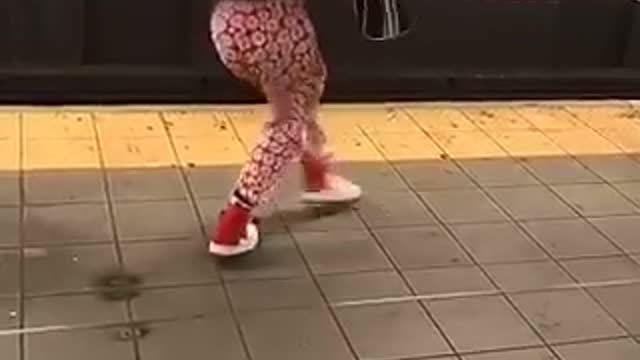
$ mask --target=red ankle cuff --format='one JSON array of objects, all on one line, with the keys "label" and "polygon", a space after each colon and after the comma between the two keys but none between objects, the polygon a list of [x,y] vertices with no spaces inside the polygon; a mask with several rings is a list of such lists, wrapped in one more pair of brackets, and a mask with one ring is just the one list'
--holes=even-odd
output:
[{"label": "red ankle cuff", "polygon": [[220,216],[214,232],[212,241],[217,244],[232,246],[238,244],[241,238],[246,237],[246,227],[250,220],[250,211],[238,205],[229,205]]},{"label": "red ankle cuff", "polygon": [[305,156],[302,161],[304,174],[305,186],[307,191],[319,191],[326,188],[327,185],[326,180],[326,176],[329,171],[329,160],[323,157],[317,157]]}]

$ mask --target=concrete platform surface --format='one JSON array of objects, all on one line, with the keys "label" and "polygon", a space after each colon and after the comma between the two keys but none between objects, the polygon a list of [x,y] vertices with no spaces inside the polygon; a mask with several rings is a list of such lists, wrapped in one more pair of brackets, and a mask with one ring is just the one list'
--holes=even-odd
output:
[{"label": "concrete platform surface", "polygon": [[451,360],[640,360],[640,109],[633,102],[571,103],[548,103],[325,105],[320,115],[338,159],[337,169],[364,186],[365,198],[350,207],[307,208],[295,202],[296,171],[289,174],[288,183],[263,223],[264,243],[252,255],[220,262],[206,255],[206,235],[266,117],[265,106],[17,108],[0,108],[0,360],[129,360],[221,359],[226,360],[421,360],[435,358]]}]

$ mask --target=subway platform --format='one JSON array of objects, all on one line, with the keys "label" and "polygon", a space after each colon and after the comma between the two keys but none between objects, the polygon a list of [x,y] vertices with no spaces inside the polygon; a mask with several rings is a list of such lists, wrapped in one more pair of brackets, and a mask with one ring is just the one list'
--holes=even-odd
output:
[{"label": "subway platform", "polygon": [[263,243],[253,254],[220,262],[206,254],[206,234],[267,114],[265,106],[2,108],[0,116],[0,360],[176,360],[357,360],[640,360],[640,104],[632,102],[548,103],[324,105],[320,115],[338,160],[337,169],[363,186],[366,195],[359,203],[341,207],[304,207],[295,200],[299,174],[294,166],[275,202],[263,210]]}]

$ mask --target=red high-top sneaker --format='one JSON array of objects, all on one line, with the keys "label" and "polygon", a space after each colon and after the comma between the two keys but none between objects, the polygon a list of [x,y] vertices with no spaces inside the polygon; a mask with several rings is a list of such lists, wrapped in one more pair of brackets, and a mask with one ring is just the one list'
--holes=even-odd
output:
[{"label": "red high-top sneaker", "polygon": [[349,181],[331,172],[330,165],[331,154],[329,154],[319,157],[303,156],[302,163],[304,173],[305,189],[302,194],[302,201],[309,203],[316,203],[320,204],[333,203],[342,203],[356,201],[362,196],[362,191],[360,187]]},{"label": "red high-top sneaker", "polygon": [[250,211],[236,204],[229,204],[226,209],[222,211],[219,217],[218,222],[209,243],[209,253],[213,255],[224,257],[235,256],[249,252],[255,249],[259,242],[259,232],[255,220],[251,218]]}]

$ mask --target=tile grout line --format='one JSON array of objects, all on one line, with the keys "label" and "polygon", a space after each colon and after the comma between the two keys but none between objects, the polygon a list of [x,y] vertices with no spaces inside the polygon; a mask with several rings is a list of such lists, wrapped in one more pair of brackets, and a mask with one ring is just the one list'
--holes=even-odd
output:
[{"label": "tile grout line", "polygon": [[[65,324],[37,326],[21,329],[16,329],[0,330],[0,337],[5,336],[39,334],[65,332],[71,332],[83,330],[110,329],[119,329],[123,327],[129,327],[133,324],[128,320],[120,321],[89,323]],[[181,321],[190,321],[196,319],[220,317],[220,314],[212,313],[198,314],[164,317],[158,317],[145,319],[144,323],[171,323]]]},{"label": "tile grout line", "polygon": [[[610,218],[614,218],[630,216],[637,216],[637,214],[622,214],[595,216],[584,216],[574,209],[568,201],[550,185],[540,179],[534,171],[527,166],[522,165],[530,174],[540,181],[543,186],[557,197],[561,201],[578,215],[578,218],[584,221],[595,231],[602,236],[615,248],[624,256],[633,263],[640,267],[640,260],[634,259],[634,252],[628,250],[621,246],[611,237],[591,222],[593,219]],[[575,161],[592,174],[601,180],[601,184],[605,184],[621,196],[637,209],[640,209],[634,202],[619,190],[617,188],[614,183],[609,181],[588,166],[575,156],[571,154],[562,146],[556,142],[549,136],[547,135],[546,131],[537,127],[526,118],[525,116],[518,112],[515,112],[522,118],[527,121],[546,138],[557,146],[567,154],[567,156]],[[615,145],[614,143],[605,138],[577,116],[564,107],[560,110],[565,112],[611,144]]]},{"label": "tile grout line", "polygon": [[[272,216],[275,215],[278,220],[282,222],[285,228],[287,236],[289,237],[297,253],[304,265],[306,270],[323,301],[324,306],[332,320],[333,324],[340,334],[353,359],[360,359],[354,346],[350,342],[346,331],[340,322],[338,317],[331,305],[327,296],[321,286],[299,244],[292,230],[282,217],[279,212],[275,211]],[[243,147],[248,155],[249,153],[249,147],[239,133],[232,118],[225,112],[225,116],[230,125],[233,130],[236,137]],[[276,208],[278,207],[274,198],[274,203]],[[278,192],[275,190],[274,194]]]},{"label": "tile grout line", "polygon": [[[608,180],[586,164],[578,156],[571,153],[560,144],[547,134],[547,130],[538,127],[529,121],[527,117],[517,111],[515,111],[518,116],[531,124],[534,129],[564,152],[567,156],[578,163],[585,169],[601,181],[598,183],[603,183],[627,201],[637,210],[640,210],[640,207],[630,198],[614,185],[619,182],[613,182]],[[562,111],[581,123],[587,130],[591,130],[594,134],[598,136],[621,151],[621,153],[631,160],[633,160],[625,151],[616,144],[601,134],[599,132],[563,106],[561,106],[559,111]],[[552,186],[540,180],[542,184],[555,194],[582,218],[586,218],[589,216],[583,216],[571,206],[569,202],[564,199],[560,194],[555,191]],[[574,184],[571,183],[567,184],[562,184],[558,186],[577,185],[585,185],[590,183],[584,183]],[[637,215],[638,212],[631,214],[616,214],[617,216],[628,215]],[[528,167],[523,165],[531,173],[535,176],[533,170]],[[499,143],[488,134],[486,135],[490,137],[497,143]]]},{"label": "tile grout line", "polygon": [[[588,217],[581,214],[563,197],[551,186],[540,179],[532,170],[525,166],[523,166],[532,176],[541,182],[542,185],[558,199],[572,210],[578,217],[584,221],[595,231],[601,235],[628,260],[637,264],[629,253],[624,248],[620,247],[617,243],[588,220]],[[575,282],[580,283],[579,279],[571,273],[570,269],[563,263],[567,260],[562,261],[551,254],[528,229],[517,222],[518,226],[555,264],[570,278]],[[518,112],[516,112],[518,116],[532,125],[536,129],[546,138],[565,152],[568,156],[572,158],[592,173],[610,187],[614,187],[608,181],[566,150],[563,146],[552,139],[544,130],[539,128],[529,121],[525,116]],[[582,288],[581,292],[586,295],[600,307],[622,330],[633,338],[633,334],[628,329],[601,301],[586,288]],[[487,133],[486,135],[493,139],[496,144],[502,148],[501,144]],[[581,120],[574,116],[579,121],[586,125]],[[563,106],[561,108],[568,112]],[[504,149],[508,154],[508,150]]]},{"label": "tile grout line", "polygon": [[[551,346],[554,347],[570,345],[581,345],[602,342],[610,341],[623,340],[630,339],[626,336],[607,336],[605,337],[601,337],[590,339],[580,339],[568,341],[550,342]],[[498,354],[504,352],[513,352],[530,350],[543,349],[547,349],[543,346],[530,345],[532,346],[521,346],[506,348],[491,349],[487,350],[469,351],[461,353],[464,356],[476,355],[489,354]]]},{"label": "tile grout line", "polygon": [[[638,163],[638,160],[634,159],[623,149],[599,131],[591,126],[574,113],[564,107],[562,109],[570,116],[578,121],[586,127],[592,130],[596,134],[620,150],[623,154],[636,163]],[[597,231],[608,239],[612,244],[615,247],[622,251],[631,261],[640,266],[640,260],[636,260],[627,249],[621,246],[612,238],[607,234],[602,231],[590,221],[588,217],[584,219]],[[611,182],[602,176],[600,176],[593,171],[595,175],[599,177],[613,190],[626,200],[638,210],[640,206],[616,186],[617,182]],[[630,216],[639,214],[627,214]],[[575,160],[579,162],[579,159]]]},{"label": "tile grout line", "polygon": [[[363,299],[356,301],[334,302],[329,304],[333,307],[350,307],[368,303],[401,302],[411,301],[419,298],[441,300],[439,299],[480,297],[503,294],[524,294],[567,290],[583,288],[591,288],[595,289],[640,284],[640,278],[561,284],[553,285],[548,287],[517,290],[495,290],[460,292],[420,294],[406,296]],[[161,290],[211,286],[212,285],[219,285],[219,281],[202,281],[200,282],[155,284],[138,286],[138,290]],[[101,288],[92,288],[88,290],[76,290],[27,294],[24,299],[38,299],[79,295],[91,295],[104,289]],[[307,278],[303,276],[288,276],[286,277],[271,277],[227,280],[228,283],[243,284],[265,281],[283,281],[296,279],[301,280]],[[402,271],[424,271],[446,269],[454,269],[475,268],[476,264],[465,264],[467,265],[440,267],[416,268],[403,269]],[[339,272],[326,274],[322,276],[334,276],[360,274],[382,273],[391,269],[375,269],[352,272]],[[482,263],[486,266],[532,264],[541,264],[550,262],[547,258],[523,262],[499,263]],[[0,298],[16,298],[7,295]]]},{"label": "tile grout line", "polygon": [[[9,336],[67,332],[76,332],[84,330],[96,330],[117,329],[131,324],[124,322],[112,322],[95,324],[91,323],[85,323],[69,325],[53,325],[33,327],[24,329],[4,330],[0,330],[0,337]],[[187,315],[167,317],[161,317],[149,318],[145,322],[158,324],[159,323],[167,323],[186,322],[201,319],[213,319],[222,316],[218,313],[196,313]],[[475,350],[462,351],[457,354],[464,356],[536,349],[545,349],[545,345],[521,345]],[[633,338],[625,335],[617,335],[613,336],[602,336],[594,338],[587,338],[552,342],[553,346],[561,346],[587,344],[619,340],[633,340]],[[424,356],[395,357],[389,359],[398,360],[451,359],[452,354],[436,354]],[[259,313],[273,311],[283,311],[284,309],[277,309],[272,309],[252,310],[252,312]],[[297,307],[296,309],[304,309],[307,307]]]},{"label": "tile grout line", "polygon": [[[108,215],[110,223],[112,241],[110,241],[115,251],[119,270],[122,274],[125,270],[124,257],[118,231],[116,220],[114,198],[110,187],[108,171],[103,150],[103,140],[100,134],[99,126],[94,112],[90,112],[89,116],[92,125],[94,136],[94,140],[98,155],[98,159],[100,164],[100,172],[102,175],[103,187]],[[124,305],[127,316],[126,326],[131,328],[134,323],[132,299],[129,298],[124,301]],[[132,338],[132,347],[134,358],[137,360],[141,359],[138,337],[134,335]],[[136,332],[131,329],[133,334]]]},{"label": "tile grout line", "polygon": [[[191,288],[214,286],[220,284],[216,281],[204,281],[200,282],[176,283],[142,285],[136,286],[136,290],[145,291],[165,290]],[[105,287],[95,287],[85,290],[73,290],[53,292],[37,293],[30,294],[26,296],[26,299],[45,299],[49,298],[73,296],[96,295],[96,293],[110,289]]]},{"label": "tile grout line", "polygon": [[533,289],[511,290],[507,290],[500,288],[492,290],[465,291],[455,292],[426,294],[422,295],[420,294],[404,296],[364,299],[331,303],[334,308],[345,308],[376,305],[383,305],[393,303],[401,303],[426,300],[427,301],[438,301],[456,299],[465,299],[514,295],[533,294],[549,292],[556,292],[596,288],[600,289],[614,287],[619,287],[631,285],[640,285],[640,279],[629,279],[627,280],[616,280],[593,282],[586,282],[563,284],[554,285],[546,287]]},{"label": "tile grout line", "polygon": [[[25,155],[26,149],[24,129],[24,116],[22,112],[18,112],[18,165],[19,217],[19,283],[18,306],[19,328],[24,330],[26,323],[26,261],[25,257],[26,217],[25,198],[26,200],[25,183]],[[20,360],[25,360],[27,357],[27,340],[24,334],[18,335],[18,355]]]},{"label": "tile grout line", "polygon": [[[356,211],[357,216],[369,234],[388,260],[396,273],[400,278],[404,285],[411,293],[415,295],[416,291],[402,270],[386,247],[384,246],[375,232],[363,218],[360,213]],[[460,359],[461,357],[458,350],[453,342],[445,331],[443,326],[429,309],[422,301],[416,302],[426,320],[430,320],[433,325],[436,329],[442,340],[445,342],[456,358]],[[399,170],[393,161],[389,160],[380,147],[371,137],[360,124],[356,125],[358,130],[381,156],[392,170],[409,190],[413,197],[419,197],[416,191],[411,189],[411,184]],[[425,213],[430,213],[441,227],[444,225],[438,215],[421,201],[416,199],[424,209]],[[391,108],[391,111],[398,112],[397,108]]]},{"label": "tile grout line", "polygon": [[[633,257],[634,252],[629,251],[620,245],[612,238],[592,223],[591,219],[600,219],[624,217],[638,215],[636,214],[620,214],[610,215],[588,216],[584,216],[574,209],[569,202],[562,197],[551,185],[543,181],[538,176],[533,169],[529,168],[525,163],[521,165],[533,176],[540,181],[543,186],[557,197],[562,202],[566,205],[583,220],[595,231],[606,239],[615,248],[634,263],[640,266],[640,261],[635,261]],[[606,184],[638,209],[638,206],[625,195],[620,192],[613,183],[608,181],[604,176],[602,176],[588,166],[576,156],[567,152],[565,148],[548,136],[545,130],[539,128],[532,124],[542,135],[566,153],[568,157],[580,165],[586,170],[600,180],[599,184]],[[561,106],[561,110],[565,112],[588,128],[590,128],[587,124],[580,119],[565,108]],[[516,113],[526,121],[530,121],[525,116],[518,112]],[[564,185],[573,185],[571,184],[561,184]]]},{"label": "tile grout line", "polygon": [[[354,211],[368,234],[389,262],[393,270],[401,280],[403,285],[413,296],[406,297],[407,301],[402,302],[416,303],[425,319],[431,322],[441,338],[447,345],[452,353],[447,355],[436,355],[433,357],[442,357],[452,355],[459,359],[461,358],[459,351],[444,330],[442,326],[431,312],[422,302],[417,292],[395,259],[390,252],[384,245],[374,230],[370,227],[362,216],[359,211]],[[346,308],[354,306],[343,306],[339,303],[331,303],[332,308]],[[393,302],[383,301],[375,305],[397,304],[401,302]],[[373,304],[362,302],[357,306],[368,306]],[[411,357],[415,359],[420,357]],[[431,356],[427,356],[429,359]]]},{"label": "tile grout line", "polygon": [[[159,111],[158,114],[162,123],[166,137],[169,143],[170,149],[181,177],[187,193],[187,200],[190,204],[200,228],[200,232],[203,239],[208,239],[207,227],[204,222],[206,221],[198,205],[198,201],[188,176],[182,164],[176,145],[175,140],[170,130],[169,123],[163,111]],[[218,262],[212,259],[212,265],[216,270],[217,278],[224,295],[226,306],[228,307],[233,324],[244,354],[247,360],[253,359],[248,342],[241,325],[238,314],[233,304],[229,289]],[[202,251],[206,251],[206,247],[203,243]],[[215,117],[215,111],[210,114]]]},{"label": "tile grout line", "polygon": [[[93,200],[83,199],[81,200],[63,200],[59,201],[55,200],[47,201],[27,201],[26,205],[30,206],[39,207],[44,207],[58,205],[98,205],[106,203],[104,200]],[[125,199],[118,199],[117,201],[120,203],[160,203],[164,202],[181,201],[186,199],[178,197],[167,197],[165,198],[141,198],[137,199],[133,198]],[[1,206],[0,204],[0,208],[8,207],[10,206]]]},{"label": "tile grout line", "polygon": [[[586,122],[583,120],[573,112],[563,106],[562,110],[609,143],[617,148],[628,158],[632,161],[638,163],[638,160],[630,156],[629,152],[625,150],[616,143]],[[592,228],[604,237],[617,249],[623,253],[628,260],[640,267],[640,259],[633,256],[631,252],[619,244],[610,236],[590,221],[589,218],[585,217],[585,221],[590,224]],[[614,316],[600,299],[590,292],[586,290],[584,291],[597,302],[599,306],[603,308],[608,315],[613,318],[626,333],[630,333],[632,338],[636,343],[640,344],[640,338],[634,336],[624,324]],[[614,183],[609,181],[602,176],[603,181],[613,190],[626,200],[638,210],[640,209],[637,203],[618,188]],[[633,105],[629,104],[630,109],[634,109]]]},{"label": "tile grout line", "polygon": [[[496,198],[485,188],[481,186],[481,191],[499,207],[504,211],[508,218],[512,220],[515,226],[522,232],[557,266],[571,279],[576,283],[580,283],[580,281],[570,270],[566,265],[555,257],[522,223],[517,221],[511,214],[507,212]],[[606,306],[590,292],[584,287],[579,290],[597,304],[599,308],[603,311],[628,335],[633,337],[633,335],[623,323],[618,318],[614,316]],[[525,171],[527,171],[558,199],[564,204],[581,219],[585,221],[593,227],[589,221],[572,206],[558,193],[549,185],[540,179],[532,170],[525,167]],[[572,156],[566,149],[545,134],[545,132],[537,127],[517,111],[516,114],[531,125],[535,129],[541,132],[546,138],[557,146],[569,156]],[[495,144],[513,159],[515,159],[512,154],[484,129],[479,129],[495,143]],[[629,255],[624,250],[623,253],[628,259]],[[463,113],[464,116],[471,120],[467,114]]]},{"label": "tile grout line", "polygon": [[[55,243],[45,242],[36,242],[27,244],[48,249],[52,249],[72,247],[87,247],[112,244],[114,240],[105,238],[95,238],[88,241],[76,240],[72,240]],[[192,234],[182,234],[184,235],[137,237],[126,238],[119,241],[124,245],[167,243],[172,243],[187,242],[192,238]],[[586,259],[598,259],[614,257],[626,257],[626,253],[632,257],[636,257],[640,256],[640,251],[630,251],[620,247],[617,243],[613,242],[612,245],[620,253],[591,254],[587,255],[565,256],[556,256],[561,261],[568,261]],[[500,225],[513,223],[506,218],[505,220],[487,221],[457,222],[443,222],[449,225],[454,226],[483,225]],[[394,224],[390,225],[381,225],[371,226],[375,230],[390,230],[408,228],[415,229],[419,228],[436,226],[438,224],[419,224],[403,225]],[[569,220],[575,220],[578,218],[572,217],[556,217],[552,218],[519,220],[515,221],[521,223],[540,222],[551,222]],[[539,262],[539,259],[526,259],[515,261],[488,261],[483,263],[489,265],[505,265],[519,263],[526,263]],[[582,220],[615,219],[633,217],[633,215],[623,214],[624,215],[606,216],[591,216]],[[450,265],[436,265],[425,267],[409,267],[408,270],[418,270],[432,268],[444,268],[465,266],[460,264]],[[310,234],[317,234],[326,233],[328,230],[296,230],[297,233]],[[19,246],[7,245],[0,245],[0,251],[14,251],[19,250]],[[268,234],[285,234],[286,230],[280,230]],[[406,189],[398,193],[407,193]],[[591,228],[593,225],[586,221]]]},{"label": "tile grout line", "polygon": [[340,334],[353,359],[360,359],[354,345],[353,345],[349,339],[347,331],[339,320],[339,318],[331,304],[327,295],[322,288],[316,275],[314,274],[310,264],[294,234],[294,233],[286,223],[285,226],[298,255],[303,263],[314,285],[322,299],[325,308],[329,314],[332,320],[334,325]]},{"label": "tile grout line", "polygon": [[[588,129],[599,136],[607,142],[612,145],[616,147],[620,152],[631,160],[637,163],[640,161],[632,156],[635,152],[627,150],[622,146],[620,145],[615,141],[614,141],[608,136],[603,133],[601,128],[597,128],[585,121],[577,114],[564,106],[563,105],[562,111],[578,121]],[[632,121],[628,121],[633,125],[640,130],[640,123],[635,123]],[[634,110],[632,105],[629,110]]]},{"label": "tile grout line", "polygon": [[[558,352],[552,347],[551,343],[543,335],[520,308],[516,306],[515,302],[509,295],[501,295],[500,297],[505,300],[510,307],[539,339],[542,343],[553,355],[557,359],[563,359]],[[471,250],[462,242],[458,239],[450,225],[443,222],[437,212],[433,211],[437,219],[441,222],[451,238],[452,238],[484,275],[495,289],[502,289],[496,281],[495,281],[486,268],[475,256]],[[469,173],[461,164],[453,160],[454,165],[476,186],[478,190],[484,194],[493,204],[498,209],[503,212],[504,216],[514,222],[513,217],[489,195],[487,190],[474,178]],[[427,130],[421,127],[420,125],[411,114],[407,112],[410,118],[413,122],[422,132],[428,138],[445,154],[447,153],[445,149],[431,137]],[[427,201],[418,195],[418,197],[425,206],[430,209]],[[468,115],[462,111],[462,115],[468,119]],[[474,127],[479,128],[476,124],[472,122]],[[479,130],[484,133],[482,129]]]},{"label": "tile grout line", "polygon": [[[596,128],[593,127],[582,119],[576,114],[565,107],[561,107],[562,111],[578,121],[588,129],[601,138],[618,149],[620,153],[633,162],[637,164],[640,171],[640,161],[632,157],[630,153],[609,138]],[[619,195],[626,200],[637,210],[635,214],[636,216],[640,211],[640,206],[616,186],[615,185],[621,182],[610,181],[603,176],[601,176],[592,170],[577,157],[573,156],[575,160],[582,164],[590,170],[614,191]],[[546,136],[546,131],[542,133]],[[549,136],[548,139],[554,141]]]},{"label": "tile grout line", "polygon": [[109,243],[113,244],[115,250],[119,268],[123,271],[124,265],[124,261],[117,227],[115,213],[115,205],[110,186],[109,178],[103,148],[102,139],[100,135],[99,128],[97,121],[93,113],[91,113],[90,117],[94,133],[94,141],[96,145],[100,167],[100,171],[103,184],[103,190],[105,193],[105,205],[106,205],[110,222],[111,236]]},{"label": "tile grout line", "polygon": [[[478,355],[489,355],[496,354],[494,355],[516,352],[521,352],[531,350],[549,350],[543,345],[521,345],[517,346],[513,346],[487,349],[460,351],[459,355],[463,357],[474,357]],[[620,340],[633,340],[626,336],[608,336],[606,337],[601,337],[593,339],[581,339],[570,341],[553,342],[551,346],[583,345],[586,344],[599,343]],[[391,360],[432,360],[441,359],[445,360],[450,359],[450,355],[433,355],[424,357],[418,356],[414,356],[388,359]]]},{"label": "tile grout line", "polygon": [[[101,240],[99,241],[84,242],[78,241],[63,242],[55,244],[34,242],[29,244],[40,248],[49,249],[70,248],[68,247],[88,248],[96,246],[112,245],[112,240]],[[188,242],[192,237],[161,237],[130,239],[123,243],[126,245],[159,244],[163,244],[168,243],[175,244]],[[611,253],[569,256],[555,256],[559,261],[564,262],[580,260],[592,260],[627,257],[619,249],[617,253]],[[492,265],[532,264],[549,261],[547,259],[525,259],[521,260],[489,261],[483,262],[484,265]],[[409,266],[404,268],[404,270],[418,271],[422,270],[456,268],[472,266],[469,264],[439,264],[441,265],[421,266]],[[414,225],[406,226],[402,225],[386,226],[372,226],[373,231],[385,231],[408,228],[413,229],[436,227],[439,224],[425,224],[423,225]],[[513,223],[509,220],[497,222],[461,223],[445,223],[452,226],[465,225],[507,225]],[[315,231],[309,230],[295,232],[301,234],[322,234],[328,231],[322,230]],[[535,220],[535,222],[550,222],[575,219],[573,218],[567,218],[555,219]],[[11,247],[0,246],[0,251],[18,251],[19,247],[9,246]],[[640,252],[629,252],[630,256],[640,256]],[[350,271],[344,272],[331,272],[331,274],[339,274],[354,273]],[[355,272],[374,272],[380,270],[361,270]],[[286,231],[271,233],[272,234],[286,234]],[[527,223],[531,221],[518,221],[522,223]]]}]

